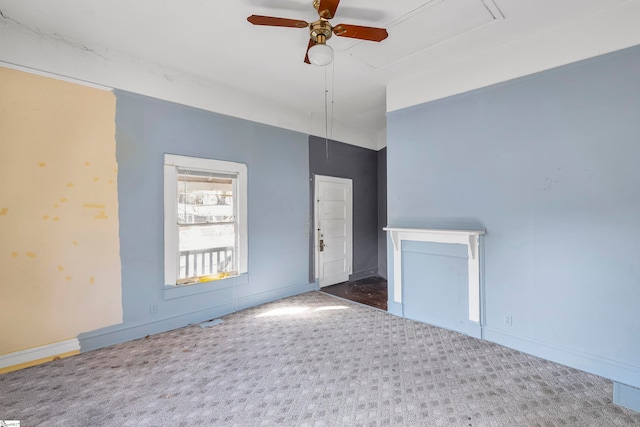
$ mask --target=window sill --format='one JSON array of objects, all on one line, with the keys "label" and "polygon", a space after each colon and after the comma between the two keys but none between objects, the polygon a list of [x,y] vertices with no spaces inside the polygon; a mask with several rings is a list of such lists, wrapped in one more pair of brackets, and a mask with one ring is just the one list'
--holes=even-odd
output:
[{"label": "window sill", "polygon": [[181,285],[171,286],[165,285],[164,289],[163,298],[165,300],[175,299],[214,291],[233,287],[237,285],[242,285],[248,283],[248,274],[244,273],[239,275],[212,281],[187,285]]}]

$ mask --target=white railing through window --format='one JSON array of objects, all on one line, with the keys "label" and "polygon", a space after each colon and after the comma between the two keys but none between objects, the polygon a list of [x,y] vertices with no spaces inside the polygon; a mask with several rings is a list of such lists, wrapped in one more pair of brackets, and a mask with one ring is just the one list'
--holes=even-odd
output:
[{"label": "white railing through window", "polygon": [[229,273],[233,271],[234,246],[222,247],[204,249],[181,251],[179,254],[179,279],[184,279],[192,277],[207,276],[222,273]]}]

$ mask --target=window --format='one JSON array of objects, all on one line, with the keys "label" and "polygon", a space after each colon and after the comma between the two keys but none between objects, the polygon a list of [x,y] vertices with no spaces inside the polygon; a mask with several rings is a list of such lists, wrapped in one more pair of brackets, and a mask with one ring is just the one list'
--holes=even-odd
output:
[{"label": "window", "polygon": [[224,161],[165,154],[164,170],[165,218],[165,284],[169,286],[190,285],[238,275],[247,272],[247,169],[245,164]]}]

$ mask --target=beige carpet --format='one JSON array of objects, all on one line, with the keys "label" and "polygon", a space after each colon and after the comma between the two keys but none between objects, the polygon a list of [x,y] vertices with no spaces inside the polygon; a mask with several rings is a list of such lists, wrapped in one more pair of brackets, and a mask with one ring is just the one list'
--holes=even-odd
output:
[{"label": "beige carpet", "polygon": [[223,317],[225,322],[207,329],[196,325],[0,376],[0,419],[19,419],[24,426],[416,426],[613,426],[640,425],[640,414],[617,406],[611,403],[612,385],[610,381],[473,338],[398,317],[317,292],[311,292]]}]

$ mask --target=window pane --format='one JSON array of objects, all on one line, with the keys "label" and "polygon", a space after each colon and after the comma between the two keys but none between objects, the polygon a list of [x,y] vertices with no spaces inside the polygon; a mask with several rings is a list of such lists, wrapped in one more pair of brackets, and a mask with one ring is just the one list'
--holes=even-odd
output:
[{"label": "window pane", "polygon": [[177,216],[179,224],[201,224],[221,222],[235,222],[234,195],[234,179],[227,176],[219,176],[215,174],[184,170],[178,170],[177,195],[178,199]]},{"label": "window pane", "polygon": [[179,253],[179,263],[178,282],[189,282],[193,279],[204,276],[218,276],[222,273],[232,273],[236,271],[236,223],[234,192],[236,177],[231,175],[182,169],[178,169],[177,194],[177,209]]},{"label": "window pane", "polygon": [[179,226],[179,251],[197,250],[214,248],[231,246],[235,246],[235,228],[234,224],[205,224],[207,225],[187,226]]}]

